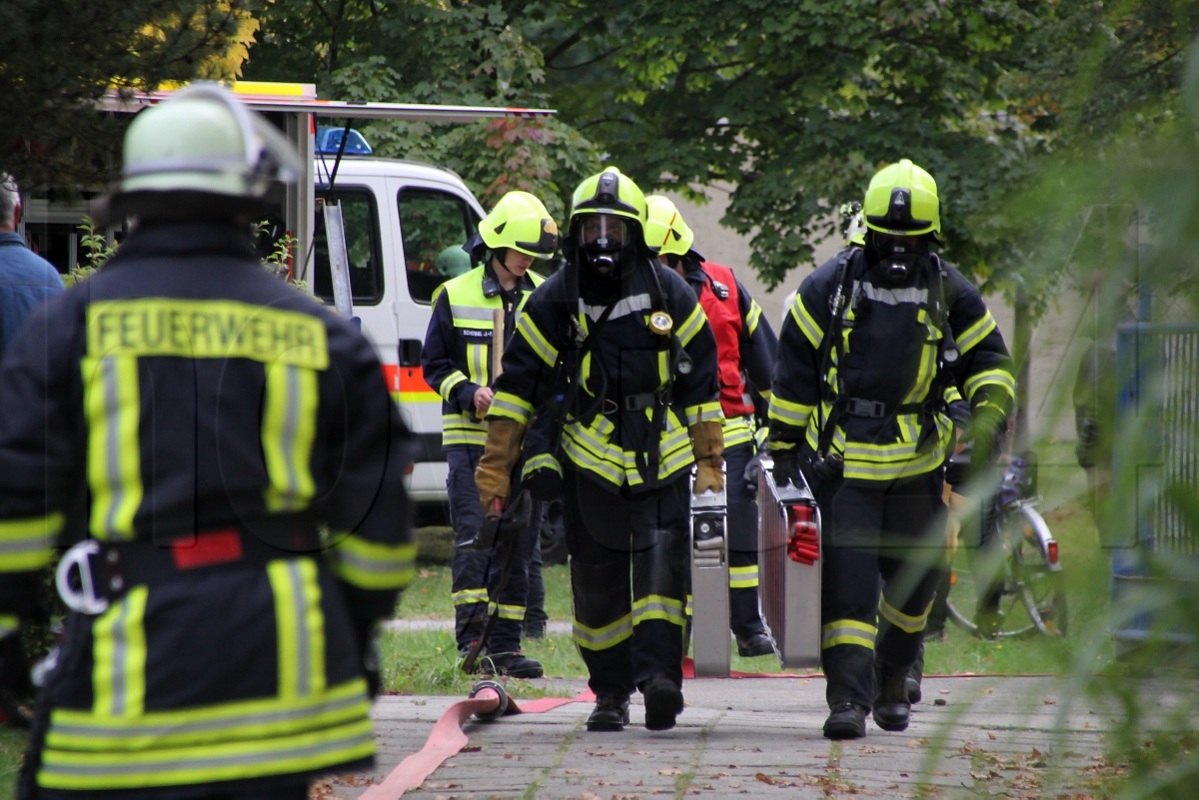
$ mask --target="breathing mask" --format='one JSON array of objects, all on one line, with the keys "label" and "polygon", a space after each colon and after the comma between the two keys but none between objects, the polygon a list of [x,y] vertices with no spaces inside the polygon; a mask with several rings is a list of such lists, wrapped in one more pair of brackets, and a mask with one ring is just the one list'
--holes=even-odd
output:
[{"label": "breathing mask", "polygon": [[579,217],[577,221],[578,248],[583,265],[599,277],[612,280],[622,276],[627,261],[636,261],[628,257],[635,255],[635,248],[631,247],[633,232],[628,221],[620,217],[604,214],[587,214]]},{"label": "breathing mask", "polygon": [[868,260],[878,265],[878,269],[884,280],[890,285],[899,286],[909,281],[911,277],[917,273],[928,260],[928,244],[926,236],[901,236],[881,234],[872,232],[867,241]]}]

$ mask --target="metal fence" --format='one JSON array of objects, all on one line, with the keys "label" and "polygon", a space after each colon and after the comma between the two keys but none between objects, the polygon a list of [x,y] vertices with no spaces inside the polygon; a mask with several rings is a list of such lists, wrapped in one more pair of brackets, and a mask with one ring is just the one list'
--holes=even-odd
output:
[{"label": "metal fence", "polygon": [[[1113,524],[1108,543],[1112,548],[1112,608],[1124,612],[1123,623],[1114,633],[1119,642],[1145,641],[1154,626],[1151,612],[1127,615],[1128,608],[1144,601],[1143,587],[1163,581],[1153,568],[1154,560],[1199,560],[1199,537],[1196,530],[1196,499],[1199,491],[1199,323],[1124,323],[1117,328],[1116,357],[1116,385],[1120,387],[1113,459]],[[1165,637],[1191,641],[1189,634],[1166,632]]]}]

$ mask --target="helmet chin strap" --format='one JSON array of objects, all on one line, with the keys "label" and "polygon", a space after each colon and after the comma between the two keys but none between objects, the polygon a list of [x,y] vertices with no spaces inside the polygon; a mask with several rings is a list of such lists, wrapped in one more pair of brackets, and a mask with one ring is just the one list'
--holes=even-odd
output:
[{"label": "helmet chin strap", "polygon": [[506,258],[511,248],[501,248],[497,251],[493,251],[492,255],[495,262],[509,275],[518,280],[520,276],[516,275],[506,264]]}]

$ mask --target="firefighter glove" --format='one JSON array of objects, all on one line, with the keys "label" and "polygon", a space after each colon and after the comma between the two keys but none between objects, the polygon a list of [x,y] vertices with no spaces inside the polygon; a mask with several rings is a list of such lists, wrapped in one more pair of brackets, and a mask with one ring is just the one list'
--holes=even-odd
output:
[{"label": "firefighter glove", "polygon": [[719,421],[699,421],[690,426],[689,431],[692,441],[692,447],[697,466],[693,490],[697,495],[709,490],[718,493],[724,489],[723,461],[723,452],[724,448],[722,426]]},{"label": "firefighter glove", "polygon": [[789,483],[800,484],[800,449],[798,443],[778,441],[770,441],[768,445],[768,450],[773,460],[773,478],[777,486],[785,486]]},{"label": "firefighter glove", "polygon": [[498,512],[506,504],[510,491],[511,474],[520,456],[522,440],[527,426],[505,418],[490,419],[488,430],[488,436],[484,452],[475,471],[475,479],[481,503],[486,513]]}]

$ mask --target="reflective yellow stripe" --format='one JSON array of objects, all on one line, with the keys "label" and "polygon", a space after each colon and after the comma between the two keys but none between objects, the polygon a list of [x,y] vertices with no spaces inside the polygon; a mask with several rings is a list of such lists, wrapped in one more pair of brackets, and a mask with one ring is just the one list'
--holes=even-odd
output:
[{"label": "reflective yellow stripe", "polygon": [[128,356],[89,357],[81,361],[84,384],[84,406],[88,431],[88,481],[92,496],[90,531],[96,538],[107,540],[130,540],[134,538],[133,519],[144,495],[141,477],[139,425],[141,408],[137,358]]},{"label": "reflective yellow stripe", "polygon": [[751,297],[749,310],[745,317],[745,329],[751,337],[756,330],[759,323],[762,312],[762,308]]},{"label": "reflective yellow stripe", "polygon": [[806,427],[814,407],[787,399],[776,393],[770,397],[768,409],[768,418],[772,421],[776,421],[791,427],[802,429]]},{"label": "reflective yellow stripe", "polygon": [[15,632],[20,628],[20,619],[15,615],[6,614],[0,616],[0,639]]},{"label": "reflective yellow stripe", "polygon": [[468,411],[457,414],[443,414],[442,419],[442,446],[457,445],[477,445],[482,446],[486,444],[487,426],[485,422],[472,420]]},{"label": "reflective yellow stripe", "polygon": [[363,589],[378,590],[402,590],[409,585],[415,573],[416,544],[411,542],[394,544],[372,541],[356,535],[344,532],[333,538],[332,564],[335,574],[348,583]]},{"label": "reflective yellow stripe", "polygon": [[460,384],[468,380],[465,374],[459,370],[455,370],[443,380],[438,388],[438,392],[441,398],[447,402],[452,401],[453,389]]},{"label": "reflective yellow stripe", "polygon": [[960,353],[964,355],[976,346],[998,326],[990,312],[986,311],[977,321],[956,338],[956,342]]},{"label": "reflective yellow stripe", "polygon": [[725,417],[723,428],[724,440],[724,449],[728,450],[731,446],[743,444],[747,441],[753,441],[753,430],[747,417],[739,416]]},{"label": "reflective yellow stripe", "polygon": [[526,607],[522,605],[506,604],[492,604],[489,608],[489,613],[496,613],[500,619],[519,621],[523,620],[525,615]]},{"label": "reflective yellow stripe", "polygon": [[648,595],[635,601],[633,605],[632,617],[634,626],[650,620],[662,620],[674,623],[682,627],[686,625],[685,602],[679,599],[657,595]]},{"label": "reflective yellow stripe", "polygon": [[828,649],[841,645],[851,645],[860,646],[873,651],[878,628],[870,624],[850,619],[843,619],[828,623],[822,626],[822,649]]},{"label": "reflective yellow stripe", "polygon": [[757,565],[737,567],[735,566],[730,566],[729,571],[729,587],[735,589],[750,589],[759,587],[759,573]]},{"label": "reflective yellow stripe", "polygon": [[489,599],[487,588],[472,588],[457,591],[452,593],[452,601],[455,606],[466,605],[472,605],[478,603],[487,603]]},{"label": "reflective yellow stripe", "polygon": [[883,481],[915,476],[927,473],[939,468],[943,462],[945,449],[948,445],[951,434],[949,426],[938,426],[936,444],[928,447],[922,452],[917,451],[917,442],[903,442],[881,445],[856,442],[848,442],[843,445],[844,465],[844,474],[846,478]]},{"label": "reflective yellow stripe", "polygon": [[313,370],[284,364],[266,366],[266,380],[262,422],[261,441],[269,482],[264,498],[268,512],[301,510],[307,507],[315,493],[315,481],[311,469],[313,443],[315,439],[319,398],[317,375]]},{"label": "reflective yellow stripe", "polygon": [[527,342],[540,359],[548,366],[554,366],[558,358],[558,350],[553,347],[537,327],[529,315],[522,314],[518,317],[516,325],[517,333],[523,340]]},{"label": "reflective yellow stripe", "polygon": [[274,597],[275,618],[277,631],[278,683],[279,697],[284,700],[307,696],[323,692],[326,686],[325,663],[324,617],[320,605],[320,590],[317,580],[317,566],[310,558],[271,561],[268,565],[267,572]]},{"label": "reflective yellow stripe", "polygon": [[145,671],[147,651],[144,624],[148,590],[144,585],[134,588],[97,618],[93,626],[93,709],[96,714],[116,718],[137,718],[145,711]]},{"label": "reflective yellow stripe", "polygon": [[[130,727],[127,733],[140,735],[141,747],[129,747],[137,740],[113,741],[126,732],[111,728],[95,731],[96,743],[104,748],[86,752],[62,748],[54,732],[55,716],[43,755],[37,783],[44,788],[90,790],[192,785],[304,772],[360,760],[374,755],[375,747],[363,680],[352,683],[357,695],[353,705],[329,714],[325,708],[301,709],[302,716],[282,707],[280,712],[290,715],[267,728],[281,729],[276,733],[212,726],[199,736],[179,738],[176,727],[153,721],[150,725],[163,731],[161,736]],[[170,745],[170,740],[183,739],[179,745]],[[147,714],[146,722],[156,719]],[[194,723],[198,715],[186,720]]]},{"label": "reflective yellow stripe", "polygon": [[824,334],[823,330],[803,304],[798,294],[791,308],[790,314],[809,343],[813,348],[819,350]]},{"label": "reflective yellow stripe", "polygon": [[490,382],[490,356],[491,346],[467,343],[465,349],[465,357],[471,381],[481,386],[487,386]]},{"label": "reflective yellow stripe", "polygon": [[526,478],[534,472],[538,470],[550,470],[561,477],[562,471],[560,464],[555,456],[549,453],[540,453],[526,460],[522,472],[522,478]]},{"label": "reflective yellow stripe", "polygon": [[688,426],[700,421],[717,421],[721,422],[725,419],[722,407],[718,400],[708,402],[686,407],[685,412]]},{"label": "reflective yellow stripe", "polygon": [[573,627],[573,641],[578,647],[593,650],[601,650],[609,648],[631,637],[633,626],[631,615],[625,614],[611,624],[598,628],[591,628],[584,625],[576,618]]},{"label": "reflective yellow stripe", "polygon": [[0,574],[11,572],[33,571],[48,566],[54,558],[54,543],[64,524],[64,516],[60,513],[54,513],[42,518],[7,520],[0,521]]},{"label": "reflective yellow stripe", "polygon": [[701,306],[697,303],[692,312],[684,322],[676,327],[674,334],[683,347],[689,344],[698,332],[703,328],[707,321],[706,317]]},{"label": "reflective yellow stripe", "polygon": [[266,364],[287,364],[321,370],[328,368],[328,353],[324,323],[319,318],[304,313],[225,300],[220,301],[147,298],[93,303],[87,310],[87,354],[95,359],[122,356],[172,356],[190,359],[205,358],[244,358]]},{"label": "reflective yellow stripe", "polygon": [[533,405],[515,394],[500,391],[496,394],[488,411],[488,416],[495,415],[501,417],[512,419],[522,424],[527,423],[533,412]]},{"label": "reflective yellow stripe", "polygon": [[905,614],[901,610],[890,604],[884,595],[880,597],[879,608],[879,613],[881,617],[904,632],[913,634],[922,631],[926,626],[927,619],[932,606],[932,600],[920,615],[914,616]]},{"label": "reflective yellow stripe", "polygon": [[1015,399],[1015,380],[1011,373],[1003,369],[995,369],[977,373],[966,380],[964,389],[972,400],[977,391],[984,386],[992,386],[999,387],[1010,398]]}]

